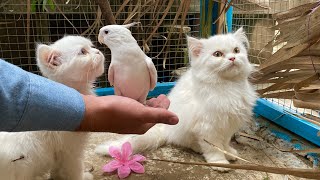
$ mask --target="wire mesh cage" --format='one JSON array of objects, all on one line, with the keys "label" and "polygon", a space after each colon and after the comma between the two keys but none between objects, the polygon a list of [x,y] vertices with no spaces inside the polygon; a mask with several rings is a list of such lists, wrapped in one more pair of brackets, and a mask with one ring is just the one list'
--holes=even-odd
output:
[{"label": "wire mesh cage", "polygon": [[[233,29],[236,29],[243,25],[247,33],[250,43],[249,57],[251,62],[258,64],[264,63],[282,47],[287,43],[281,43],[275,46],[269,46],[272,42],[276,42],[277,35],[279,37],[280,32],[276,28],[280,21],[275,18],[273,14],[278,14],[287,13],[294,8],[303,8],[307,9],[313,3],[318,2],[314,0],[234,0],[233,23]],[[313,122],[319,121],[317,117],[319,117],[319,111],[306,108],[298,108],[294,106],[292,96],[290,92],[290,96],[286,98],[271,98],[272,96],[266,99],[282,107],[291,112],[300,113],[304,116],[313,119]],[[275,83],[260,83],[262,84],[257,84],[258,91],[262,89],[266,90],[269,87]],[[288,92],[292,91],[293,87],[289,87],[273,91],[274,94],[278,93],[279,94],[283,92],[289,94]],[[295,26],[284,29],[287,31],[298,31],[299,27]],[[312,69],[310,73],[316,73],[318,72],[316,68]],[[295,71],[292,69],[287,71],[289,73]],[[274,78],[274,81],[281,79],[279,78]],[[308,17],[304,22],[308,22]],[[284,70],[279,72],[286,72]]]},{"label": "wire mesh cage", "polygon": [[[99,44],[97,40],[99,29],[106,24],[104,20],[104,12],[96,1],[66,0],[30,0],[26,1],[14,0],[2,0],[0,4],[0,57],[28,71],[39,74],[35,59],[35,49],[38,43],[51,43],[61,38],[65,35],[81,35],[90,38],[98,49],[102,51],[106,57],[106,67],[105,72],[107,72],[111,57],[109,49]],[[201,35],[200,25],[203,19],[200,12],[205,4],[204,1],[191,0],[185,1],[166,0],[162,1],[152,0],[136,0],[130,1],[110,0],[111,9],[114,15],[117,24],[124,24],[138,20],[142,25],[130,29],[141,47],[153,61],[158,71],[159,82],[167,82],[174,81],[188,65],[188,60],[185,33],[197,37]],[[307,3],[316,2],[316,0],[231,0],[233,8],[232,31],[243,26],[248,36],[250,43],[249,58],[252,63],[259,64],[263,63],[283,45],[271,47],[265,45],[273,41],[278,32],[274,27],[278,22],[273,18],[272,14],[283,12]],[[319,117],[318,111],[294,107],[291,98],[268,98],[270,101],[294,111]],[[97,82],[97,87],[109,87],[106,75],[102,75]],[[257,84],[257,90],[270,86],[270,84]],[[228,1],[214,1],[218,3],[225,3]]]},{"label": "wire mesh cage", "polygon": [[[51,0],[47,1],[39,0],[28,1],[10,0],[1,2],[0,10],[0,57],[28,71],[39,74],[35,59],[35,49],[38,43],[52,43],[66,35],[81,35],[90,38],[98,49],[102,51],[106,58],[106,68],[105,72],[107,72],[111,54],[107,47],[99,44],[97,40],[99,29],[105,25],[103,19],[103,13],[96,1],[92,1],[70,0],[66,1],[60,0]],[[115,15],[116,24],[126,24],[134,21],[141,22],[141,26],[131,27],[132,35],[137,39],[138,43],[148,56],[152,58],[155,65],[158,71],[159,82],[165,82],[174,81],[179,73],[179,68],[184,67],[188,64],[185,35],[187,33],[197,37],[199,30],[199,23],[200,9],[198,1],[185,1],[181,2],[177,1],[130,1],[110,0],[110,6]],[[97,87],[108,87],[109,85],[104,74],[97,82]]]}]

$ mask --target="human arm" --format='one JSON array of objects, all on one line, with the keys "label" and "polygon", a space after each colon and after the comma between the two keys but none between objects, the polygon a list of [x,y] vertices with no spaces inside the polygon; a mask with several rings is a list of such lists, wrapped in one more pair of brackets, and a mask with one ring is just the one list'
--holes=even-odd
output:
[{"label": "human arm", "polygon": [[85,107],[83,99],[80,93],[73,89],[40,76],[27,72],[16,66],[1,60],[0,61],[0,127],[0,131],[25,131],[48,130],[63,130],[68,131],[73,130],[78,127],[84,115]]},{"label": "human arm", "polygon": [[0,131],[30,131],[43,130],[72,131],[76,129],[79,131],[105,131],[123,133],[142,133],[149,129],[156,123],[162,123],[175,124],[178,120],[174,114],[165,110],[169,105],[169,100],[162,95],[157,99],[150,100],[149,106],[166,108],[165,109],[158,109],[149,107],[145,107],[141,104],[131,99],[117,96],[99,97],[86,95],[82,95],[76,90],[42,77],[25,71],[18,67],[1,60],[0,61]]}]

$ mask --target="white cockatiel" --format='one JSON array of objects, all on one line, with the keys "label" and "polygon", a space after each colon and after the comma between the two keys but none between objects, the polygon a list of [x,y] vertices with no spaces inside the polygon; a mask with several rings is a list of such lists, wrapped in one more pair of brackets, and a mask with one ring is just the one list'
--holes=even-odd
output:
[{"label": "white cockatiel", "polygon": [[136,100],[144,104],[146,103],[146,98],[149,91],[154,89],[156,85],[157,81],[157,72],[151,58],[150,58],[142,51],[134,37],[132,36],[131,32],[128,28],[137,24],[137,22],[125,25],[108,25],[101,28],[99,33],[98,40],[100,44],[106,44],[111,51],[111,63],[109,67],[108,74],[108,79],[110,84],[114,86],[114,90],[116,95],[128,97]]}]

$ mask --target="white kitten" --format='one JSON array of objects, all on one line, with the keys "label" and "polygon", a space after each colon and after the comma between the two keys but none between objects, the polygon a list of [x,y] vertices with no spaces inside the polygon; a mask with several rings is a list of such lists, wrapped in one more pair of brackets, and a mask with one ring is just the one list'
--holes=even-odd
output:
[{"label": "white kitten", "polygon": [[[171,126],[162,124],[158,124],[143,135],[137,136],[127,136],[115,142],[108,142],[96,148],[96,153],[104,155],[108,153],[108,147],[111,145],[117,145],[127,141],[131,143],[135,152],[154,149],[164,144],[173,144],[190,148],[197,152],[202,153],[207,162],[228,164],[233,158],[225,155],[221,152],[204,141],[205,139],[222,149],[236,155],[237,151],[229,145],[232,135],[240,129],[245,123],[251,119],[253,107],[257,96],[252,85],[249,83],[248,78],[254,67],[248,61],[247,53],[248,41],[242,28],[232,34],[220,35],[213,36],[208,39],[196,39],[188,36],[189,53],[191,58],[191,67],[181,78],[168,96],[171,102],[169,110],[177,114],[180,120],[179,125]],[[225,168],[215,168],[216,170],[225,171]]]},{"label": "white kitten", "polygon": [[[1,179],[10,180],[33,180],[37,177],[41,176],[50,171],[51,177],[55,180],[61,179],[68,180],[75,180],[94,179],[90,173],[84,173],[84,168],[82,160],[87,137],[87,133],[67,132],[59,132],[40,131],[36,132],[2,133],[0,135],[1,148],[0,153],[0,175]],[[92,90],[93,83],[97,77],[103,74],[104,70],[104,56],[100,51],[92,47],[91,41],[83,37],[77,36],[66,36],[49,46],[42,44],[37,47],[37,62],[42,74],[50,79],[63,83],[76,89],[83,94],[94,94]]]}]

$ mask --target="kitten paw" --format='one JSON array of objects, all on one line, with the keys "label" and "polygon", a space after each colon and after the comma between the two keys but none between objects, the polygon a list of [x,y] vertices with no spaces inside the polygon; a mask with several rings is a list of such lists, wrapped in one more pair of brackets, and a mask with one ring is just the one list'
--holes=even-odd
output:
[{"label": "kitten paw", "polygon": [[[227,172],[231,170],[230,168],[226,168],[220,167],[210,166],[211,169],[221,172]],[[226,164],[230,164],[229,161],[225,160],[217,160],[219,161],[209,162],[207,163],[219,163]]]},{"label": "kitten paw", "polygon": [[109,155],[109,148],[110,146],[106,144],[101,144],[97,146],[94,151],[95,153],[102,156],[106,156]]},{"label": "kitten paw", "polygon": [[232,156],[226,155],[226,159],[230,161],[236,161],[238,159]]},{"label": "kitten paw", "polygon": [[88,172],[85,172],[83,176],[83,180],[93,180],[94,178],[92,174]]},{"label": "kitten paw", "polygon": [[104,142],[104,143],[97,146],[94,151],[97,154],[103,156],[109,156],[109,149],[111,146],[120,147],[121,147],[121,146],[123,143],[122,138],[121,140],[115,141],[110,141]]},{"label": "kitten paw", "polygon": [[[237,150],[233,148],[230,146],[225,148],[227,152],[228,152],[236,156],[238,156],[238,154]],[[237,159],[238,158],[225,154],[227,160],[236,161]]]}]

